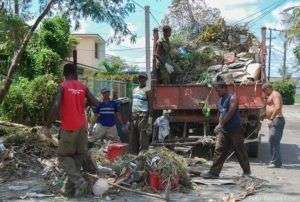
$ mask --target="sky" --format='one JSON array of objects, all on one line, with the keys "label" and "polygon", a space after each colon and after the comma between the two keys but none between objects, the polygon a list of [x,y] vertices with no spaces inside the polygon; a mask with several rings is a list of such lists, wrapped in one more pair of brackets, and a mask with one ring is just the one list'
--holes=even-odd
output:
[{"label": "sky", "polygon": [[[300,0],[206,0],[207,5],[221,10],[221,14],[228,23],[235,23],[239,22],[244,23],[250,20],[252,20],[249,26],[251,31],[260,39],[261,37],[260,31],[262,26],[269,28],[284,29],[285,27],[281,20],[283,16],[279,14],[285,8],[296,5],[300,5]],[[135,44],[132,44],[127,37],[124,42],[118,44],[108,44],[106,50],[106,54],[120,56],[129,64],[138,65],[141,69],[145,69],[145,45],[144,10],[137,5],[136,6],[136,12],[131,14],[126,20],[127,23],[131,31],[135,32],[138,36]],[[150,10],[157,20],[152,17],[150,19],[151,30],[159,25],[156,21],[160,22],[164,17],[172,0],[134,0],[141,6],[150,5]],[[284,36],[279,32],[273,32],[274,39],[272,41],[271,70],[271,76],[280,76],[278,70],[282,64],[283,50],[283,44]],[[113,31],[108,24],[97,24],[87,20],[82,20],[79,30],[74,31],[77,33],[96,33],[102,36],[106,41],[113,33]],[[297,65],[296,59],[293,54],[292,50],[296,43],[290,43],[288,47],[287,62],[288,67],[292,70],[292,67]],[[264,12],[262,16],[252,14],[262,10]],[[300,76],[299,72],[292,75],[295,76]],[[190,0],[191,3],[194,0]]]}]

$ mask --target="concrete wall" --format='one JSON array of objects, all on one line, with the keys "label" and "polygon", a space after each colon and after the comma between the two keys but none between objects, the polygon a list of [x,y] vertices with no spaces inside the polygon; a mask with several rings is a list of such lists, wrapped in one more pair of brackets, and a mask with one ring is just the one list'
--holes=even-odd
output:
[{"label": "concrete wall", "polygon": [[[77,39],[79,42],[80,43],[76,46],[77,52],[77,62],[85,65],[94,67],[98,67],[99,63],[105,59],[105,42],[99,40],[97,36],[85,35],[74,35]],[[99,44],[98,45],[98,58],[95,57],[95,43]]]}]

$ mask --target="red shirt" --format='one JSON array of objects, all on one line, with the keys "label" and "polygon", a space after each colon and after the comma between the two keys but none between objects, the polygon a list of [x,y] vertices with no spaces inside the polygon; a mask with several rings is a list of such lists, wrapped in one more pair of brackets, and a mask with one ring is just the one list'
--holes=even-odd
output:
[{"label": "red shirt", "polygon": [[87,122],[85,112],[85,100],[87,92],[87,87],[77,80],[66,80],[61,84],[62,90],[62,97],[60,110],[61,124],[61,128],[65,130],[76,130],[80,129],[85,126]]}]

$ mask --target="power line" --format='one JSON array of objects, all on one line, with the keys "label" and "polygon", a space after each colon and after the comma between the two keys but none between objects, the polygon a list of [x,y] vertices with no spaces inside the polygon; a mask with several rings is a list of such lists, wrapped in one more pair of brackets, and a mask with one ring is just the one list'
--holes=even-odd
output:
[{"label": "power line", "polygon": [[132,2],[144,10],[144,6],[140,4],[134,0],[131,0]]},{"label": "power line", "polygon": [[245,20],[262,12],[263,12],[276,4],[276,2],[272,4],[271,5],[266,7],[262,9],[247,16],[237,21],[236,24],[240,23],[241,22],[244,20]]},{"label": "power line", "polygon": [[255,24],[254,23],[263,18],[275,9],[284,3],[286,1],[281,1],[281,2],[277,4],[270,7],[268,8],[270,9],[268,9],[259,15],[247,22],[245,23],[248,24],[253,24],[249,27],[251,27]]},{"label": "power line", "polygon": [[150,14],[151,16],[157,24],[159,27],[160,25],[160,24],[158,20],[156,18],[152,13],[150,10]]}]

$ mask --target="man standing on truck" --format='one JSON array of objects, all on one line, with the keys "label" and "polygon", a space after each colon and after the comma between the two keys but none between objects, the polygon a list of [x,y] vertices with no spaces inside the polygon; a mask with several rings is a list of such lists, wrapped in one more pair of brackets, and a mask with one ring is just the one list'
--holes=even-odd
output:
[{"label": "man standing on truck", "polygon": [[141,151],[148,149],[148,147],[150,143],[150,135],[147,130],[148,128],[148,123],[150,104],[150,93],[147,88],[146,86],[146,82],[148,78],[146,73],[141,73],[138,78],[139,82],[139,86],[137,87],[133,90],[132,111],[132,116],[131,131],[129,140],[131,149],[131,152],[137,154]]},{"label": "man standing on truck", "polygon": [[220,98],[218,102],[219,122],[214,131],[217,135],[216,140],[215,150],[213,164],[210,169],[207,173],[202,176],[205,178],[218,178],[221,171],[224,163],[230,154],[234,151],[240,165],[243,170],[244,175],[249,175],[251,174],[249,162],[247,153],[244,144],[244,136],[242,130],[240,114],[238,108],[238,100],[235,94],[229,93],[227,86],[223,79],[224,78],[219,77],[216,84],[215,83],[215,88]]},{"label": "man standing on truck", "polygon": [[79,81],[77,79],[76,65],[69,63],[64,66],[63,73],[65,79],[60,86],[49,116],[49,118],[46,125],[47,127],[46,135],[51,138],[51,136],[49,132],[52,122],[56,120],[58,114],[60,114],[61,125],[59,137],[59,145],[58,150],[59,160],[62,165],[67,176],[64,186],[62,190],[65,195],[72,196],[80,196],[86,194],[89,190],[88,184],[81,174],[81,167],[84,171],[96,173],[97,169],[96,165],[92,161],[88,153],[87,146],[88,141],[87,130],[87,121],[85,113],[85,108],[86,100],[89,105],[96,107],[99,101],[92,95],[87,87]]},{"label": "man standing on truck", "polygon": [[155,47],[156,51],[155,55],[156,59],[156,66],[158,70],[158,80],[160,84],[170,84],[172,79],[171,78],[171,74],[173,74],[181,70],[175,67],[174,67],[172,62],[171,55],[171,47],[169,39],[171,35],[172,30],[170,26],[166,25],[164,26],[163,27],[163,38],[160,39]]},{"label": "man standing on truck", "polygon": [[269,168],[277,168],[282,166],[282,163],[280,149],[280,142],[282,138],[284,128],[285,124],[285,120],[282,113],[283,102],[281,94],[273,89],[272,85],[269,83],[267,83],[262,86],[263,91],[268,97],[267,96],[266,111],[266,119],[268,119],[269,135],[270,133],[269,140],[271,152],[271,156],[272,158],[270,163]]}]

